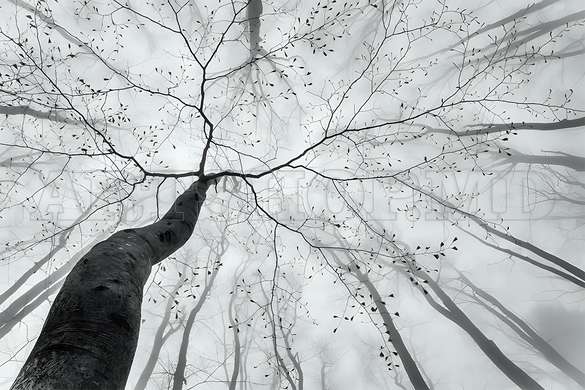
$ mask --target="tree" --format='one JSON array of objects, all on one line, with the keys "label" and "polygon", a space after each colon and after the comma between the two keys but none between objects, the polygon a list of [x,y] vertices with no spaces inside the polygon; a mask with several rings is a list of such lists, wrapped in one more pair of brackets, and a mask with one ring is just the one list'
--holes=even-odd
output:
[{"label": "tree", "polygon": [[[582,136],[584,115],[580,69],[585,12],[569,0],[547,0],[498,7],[447,0],[429,2],[393,1],[304,2],[230,1],[136,3],[116,0],[91,0],[58,6],[47,0],[12,0],[1,6],[0,73],[1,218],[7,233],[0,266],[14,268],[1,297],[0,332],[8,358],[5,365],[13,389],[54,389],[193,388],[204,383],[211,388],[432,388],[517,386],[525,389],[583,385],[583,369],[568,350],[530,328],[530,314],[543,294],[574,310],[584,291],[585,273],[581,256],[584,158],[575,141]],[[446,330],[445,342],[461,347],[437,351],[436,329]],[[461,355],[486,375],[460,372]],[[471,289],[461,296],[448,290],[452,279]],[[513,333],[494,333],[494,321],[505,324]],[[328,342],[319,352],[309,340],[317,337]]]}]

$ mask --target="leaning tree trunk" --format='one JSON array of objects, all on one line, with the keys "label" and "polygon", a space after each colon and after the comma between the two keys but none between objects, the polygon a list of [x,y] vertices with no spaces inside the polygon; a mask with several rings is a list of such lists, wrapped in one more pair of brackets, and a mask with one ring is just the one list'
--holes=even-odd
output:
[{"label": "leaning tree trunk", "polygon": [[179,350],[177,366],[173,375],[173,390],[181,390],[186,382],[185,376],[185,372],[187,365],[187,354],[189,345],[190,335],[197,315],[201,310],[213,285],[215,279],[219,270],[219,266],[214,262],[212,265],[212,273],[210,278],[207,282],[197,303],[191,310],[185,325],[185,330],[184,330],[180,348]]},{"label": "leaning tree trunk", "polygon": [[173,290],[169,295],[163,317],[153,339],[151,339],[150,344],[152,344],[152,348],[146,364],[142,371],[136,384],[134,390],[145,390],[151,377],[159,357],[161,351],[166,341],[173,333],[179,329],[179,327],[173,328],[171,327],[168,332],[164,333],[171,317],[171,313],[173,306],[175,303],[176,295],[182,284],[182,280],[179,279]]},{"label": "leaning tree trunk", "polygon": [[[521,338],[539,352],[553,365],[566,375],[579,384],[585,390],[585,373],[566,359],[546,340],[541,337],[531,326],[501,303],[497,298],[477,286],[465,276],[459,272],[459,279],[464,283],[471,288],[474,293],[471,297],[505,323]],[[495,307],[489,306],[489,303]]]},{"label": "leaning tree trunk", "polygon": [[380,315],[390,341],[396,350],[397,355],[402,362],[405,371],[410,381],[416,390],[429,390],[430,386],[426,382],[421,371],[409,351],[386,306],[377,288],[371,281],[367,272],[363,273],[354,261],[345,264],[333,250],[331,254],[336,263],[340,266],[348,269],[349,273],[356,279],[366,287]]},{"label": "leaning tree trunk", "polygon": [[[96,244],[101,241],[106,237],[106,233],[100,233],[92,242],[76,253],[63,265],[55,270],[46,277],[35,284],[17,298],[12,301],[10,305],[0,312],[0,340],[9,330],[4,333],[6,329],[13,329],[11,324],[15,324],[22,320],[26,308],[36,308],[49,296],[56,290],[60,289],[65,277],[82,257]],[[39,303],[36,306],[32,303]],[[42,296],[46,298],[39,299]],[[50,293],[46,292],[50,289]]]},{"label": "leaning tree trunk", "polygon": [[125,386],[135,352],[139,333],[143,288],[153,265],[161,261],[181,247],[192,234],[209,185],[200,179],[178,197],[169,211],[158,222],[140,228],[122,230],[94,246],[77,264],[68,275],[50,310],[38,340],[13,385],[11,390],[104,390],[123,390]]}]

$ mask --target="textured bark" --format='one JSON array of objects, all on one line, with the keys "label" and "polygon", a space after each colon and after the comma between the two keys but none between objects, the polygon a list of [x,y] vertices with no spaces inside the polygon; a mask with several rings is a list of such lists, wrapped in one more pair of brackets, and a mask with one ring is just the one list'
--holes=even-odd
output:
[{"label": "textured bark", "polygon": [[206,182],[197,181],[177,198],[170,210],[157,222],[141,228],[122,230],[96,245],[82,258],[68,275],[52,306],[37,342],[12,386],[13,390],[45,389],[74,390],[120,390],[124,389],[135,352],[139,332],[143,287],[150,273],[152,265],[161,261],[178,249],[189,239],[195,226],[208,186]]}]

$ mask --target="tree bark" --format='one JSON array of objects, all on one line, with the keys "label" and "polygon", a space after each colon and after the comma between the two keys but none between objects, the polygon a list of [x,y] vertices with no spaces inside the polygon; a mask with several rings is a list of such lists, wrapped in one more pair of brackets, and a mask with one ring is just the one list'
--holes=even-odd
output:
[{"label": "tree bark", "polygon": [[161,261],[181,247],[192,234],[205,198],[208,184],[200,179],[178,197],[169,211],[157,222],[141,228],[122,230],[94,246],[71,271],[52,306],[37,342],[11,388],[13,390],[52,389],[57,390],[123,390],[125,386],[135,352],[139,333],[143,288],[153,265]]}]

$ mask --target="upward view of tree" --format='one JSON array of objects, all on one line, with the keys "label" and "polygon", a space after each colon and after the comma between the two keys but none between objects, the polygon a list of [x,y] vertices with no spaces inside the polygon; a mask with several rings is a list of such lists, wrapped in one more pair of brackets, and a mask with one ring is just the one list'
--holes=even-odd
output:
[{"label": "upward view of tree", "polygon": [[0,382],[5,389],[366,389],[585,389],[585,268],[583,226],[585,215],[585,72],[585,8],[580,0],[498,1],[431,0],[224,1],[10,0],[0,3],[0,225],[2,241],[0,308]]}]

